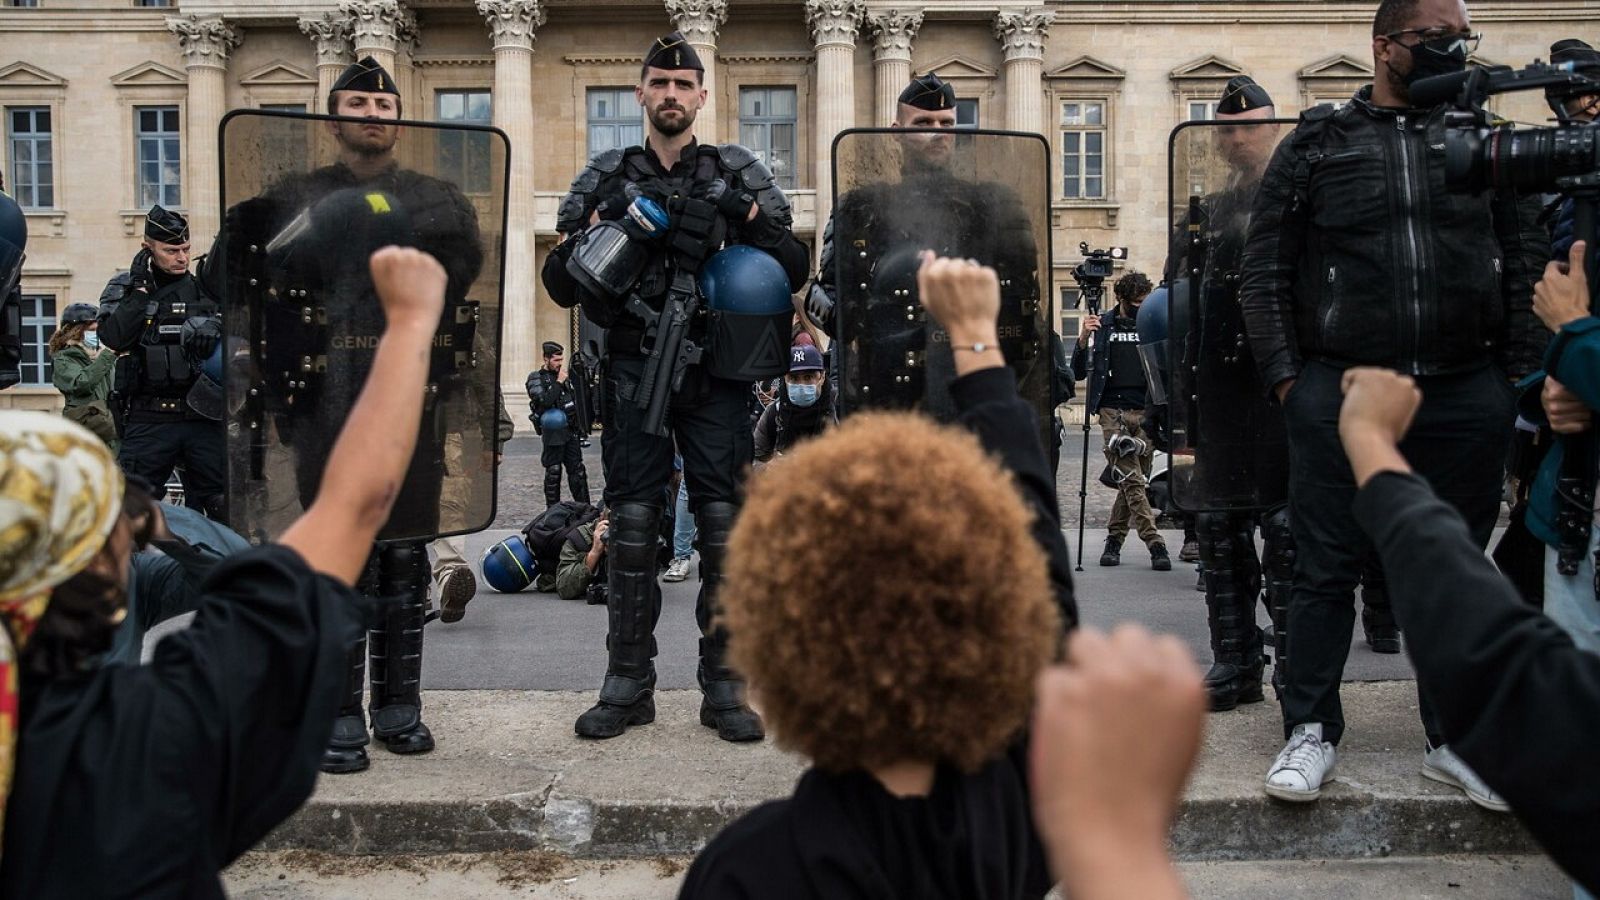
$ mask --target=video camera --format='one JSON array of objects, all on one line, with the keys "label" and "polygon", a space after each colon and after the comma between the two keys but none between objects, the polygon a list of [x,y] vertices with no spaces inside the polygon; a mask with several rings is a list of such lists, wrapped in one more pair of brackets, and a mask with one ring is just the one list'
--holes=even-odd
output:
[{"label": "video camera", "polygon": [[1443,103],[1451,103],[1445,145],[1447,186],[1452,192],[1475,193],[1488,189],[1511,189],[1530,193],[1569,192],[1600,187],[1600,129],[1591,124],[1562,121],[1557,126],[1516,130],[1495,124],[1483,106],[1490,95],[1540,89],[1555,101],[1600,93],[1600,71],[1575,69],[1572,63],[1553,65],[1537,61],[1521,70],[1503,66],[1475,67],[1464,72],[1420,80],[1410,88],[1413,105],[1426,108]]},{"label": "video camera", "polygon": [[1128,252],[1126,247],[1115,247],[1091,250],[1086,242],[1080,242],[1080,251],[1085,258],[1071,271],[1087,310],[1092,314],[1099,314],[1105,293],[1104,281],[1114,274],[1115,263],[1128,260]]}]

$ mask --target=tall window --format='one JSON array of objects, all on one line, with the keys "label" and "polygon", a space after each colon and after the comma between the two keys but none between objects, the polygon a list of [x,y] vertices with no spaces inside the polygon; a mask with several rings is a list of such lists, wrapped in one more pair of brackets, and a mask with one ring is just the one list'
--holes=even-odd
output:
[{"label": "tall window", "polygon": [[587,90],[587,150],[590,157],[609,150],[644,144],[643,112],[631,88],[598,87]]},{"label": "tall window", "polygon": [[1065,100],[1060,105],[1060,118],[1064,199],[1105,199],[1105,146],[1107,133],[1104,102],[1097,101]]},{"label": "tall window", "polygon": [[23,294],[21,298],[22,351],[21,372],[21,384],[25,386],[49,386],[52,382],[52,370],[48,350],[48,342],[55,329],[56,323],[55,296],[47,294]]},{"label": "tall window", "polygon": [[135,116],[138,168],[137,205],[142,208],[158,205],[173,207],[182,207],[179,109],[175,106],[135,107]]},{"label": "tall window", "polygon": [[1211,121],[1215,119],[1217,103],[1216,101],[1189,101],[1187,121]]},{"label": "tall window", "polygon": [[740,94],[740,142],[757,154],[774,174],[778,186],[792,190],[796,185],[796,90],[792,87],[772,87],[768,88],[742,88]]},{"label": "tall window", "polygon": [[[453,182],[465,193],[486,194],[492,192],[491,134],[439,131],[437,135],[437,163],[439,176]],[[440,122],[487,125],[492,123],[490,90],[451,90],[437,92],[437,117]]]},{"label": "tall window", "polygon": [[975,129],[979,127],[979,101],[975,99],[957,99],[956,104],[957,127]]},{"label": "tall window", "polygon": [[54,207],[53,188],[53,157],[51,115],[49,107],[12,107],[7,109],[8,137],[12,164],[9,181],[14,199],[25,209],[49,209]]}]

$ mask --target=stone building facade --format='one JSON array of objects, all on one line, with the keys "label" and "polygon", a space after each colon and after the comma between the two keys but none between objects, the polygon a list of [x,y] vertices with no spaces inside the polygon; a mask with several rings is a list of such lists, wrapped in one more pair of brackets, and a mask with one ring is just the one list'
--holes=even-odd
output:
[{"label": "stone building facade", "polygon": [[[371,54],[397,75],[407,117],[491,122],[512,142],[502,381],[514,398],[542,340],[568,340],[574,323],[538,286],[538,265],[555,241],[555,210],[568,182],[594,149],[638,140],[642,119],[631,95],[641,52],[653,37],[673,27],[684,33],[707,61],[708,104],[696,129],[703,139],[747,142],[766,155],[791,195],[801,238],[814,243],[831,200],[828,146],[841,128],[888,124],[897,94],[913,72],[935,71],[956,85],[964,123],[1043,133],[1052,148],[1053,298],[1062,330],[1077,328],[1070,269],[1079,260],[1078,244],[1129,246],[1133,268],[1159,271],[1163,247],[1167,133],[1204,110],[1230,76],[1247,72],[1269,89],[1287,116],[1317,102],[1342,100],[1371,77],[1370,23],[1375,3],[1301,0],[904,0],[184,0],[10,0],[0,11],[0,101],[6,128],[0,158],[7,187],[27,208],[31,242],[23,279],[34,354],[22,387],[0,394],[0,406],[55,406],[42,353],[51,320],[71,301],[92,301],[137,249],[141,216],[152,201],[188,212],[198,249],[207,246],[218,224],[216,124],[232,108],[320,110],[331,80],[354,56]],[[1470,5],[1484,60],[1516,65],[1544,55],[1554,39],[1575,35],[1597,38],[1589,0],[1498,0]],[[1497,111],[1527,123],[1548,117],[1539,96],[1507,97]]]}]

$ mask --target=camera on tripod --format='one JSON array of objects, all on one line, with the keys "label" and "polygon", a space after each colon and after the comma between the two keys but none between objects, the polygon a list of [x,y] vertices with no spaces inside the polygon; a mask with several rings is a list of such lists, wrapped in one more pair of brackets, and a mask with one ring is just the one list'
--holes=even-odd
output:
[{"label": "camera on tripod", "polygon": [[1504,66],[1476,67],[1460,73],[1423,79],[1411,87],[1412,104],[1424,108],[1448,101],[1454,108],[1448,115],[1445,142],[1446,185],[1450,190],[1461,193],[1508,189],[1529,193],[1572,192],[1600,187],[1600,129],[1592,124],[1564,121],[1552,127],[1515,130],[1495,123],[1483,106],[1490,95],[1542,88],[1553,102],[1600,93],[1600,69],[1575,69],[1571,63],[1556,65],[1536,62],[1518,71]]},{"label": "camera on tripod", "polygon": [[1127,261],[1128,252],[1126,247],[1115,247],[1091,250],[1086,242],[1080,242],[1080,251],[1085,257],[1071,272],[1087,309],[1090,313],[1098,314],[1105,294],[1104,282],[1114,274],[1115,263]]}]

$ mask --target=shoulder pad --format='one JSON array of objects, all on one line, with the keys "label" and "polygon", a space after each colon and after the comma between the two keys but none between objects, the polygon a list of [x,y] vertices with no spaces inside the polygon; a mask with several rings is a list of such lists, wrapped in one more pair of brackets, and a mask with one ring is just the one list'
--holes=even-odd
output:
[{"label": "shoulder pad", "polygon": [[120,302],[131,286],[131,273],[123,270],[109,279],[99,299],[99,303],[103,308],[106,304]]},{"label": "shoulder pad", "polygon": [[596,194],[603,178],[617,172],[622,166],[625,150],[613,148],[593,156],[571,183],[568,194],[563,198],[557,212],[557,231],[566,235],[581,226],[596,202]]},{"label": "shoulder pad", "polygon": [[621,148],[614,148],[597,154],[588,161],[587,168],[592,168],[602,175],[615,173],[621,167],[626,151]]},{"label": "shoulder pad", "polygon": [[1338,107],[1330,103],[1323,103],[1311,107],[1303,111],[1299,117],[1301,125],[1321,122],[1331,118],[1337,113]]},{"label": "shoulder pad", "polygon": [[716,146],[716,151],[723,166],[732,171],[741,171],[754,162],[760,162],[755,153],[744,146],[736,143],[724,143]]},{"label": "shoulder pad", "polygon": [[781,188],[771,183],[771,177],[769,173],[768,177],[769,183],[755,192],[756,201],[760,209],[775,222],[787,229],[793,227],[793,219],[791,206]]}]

